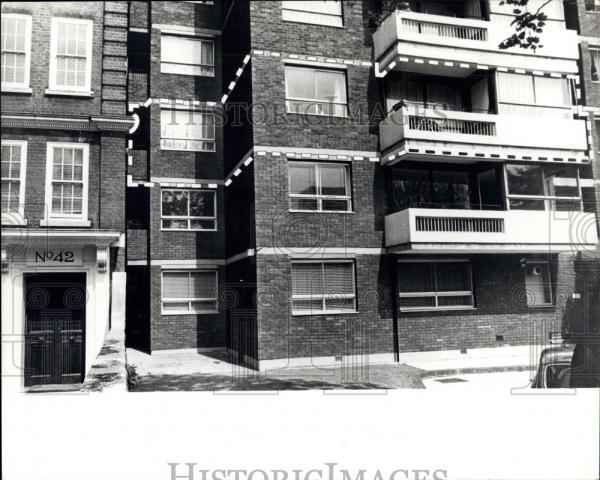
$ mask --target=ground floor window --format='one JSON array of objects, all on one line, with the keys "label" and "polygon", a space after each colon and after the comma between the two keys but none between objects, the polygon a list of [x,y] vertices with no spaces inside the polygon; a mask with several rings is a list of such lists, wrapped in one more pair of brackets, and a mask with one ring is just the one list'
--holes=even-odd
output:
[{"label": "ground floor window", "polygon": [[162,314],[177,314],[210,313],[217,312],[217,272],[214,270],[194,270],[188,271],[179,270],[175,271],[162,271]]},{"label": "ground floor window", "polygon": [[292,267],[292,310],[294,314],[337,313],[351,312],[356,311],[356,299],[355,268],[354,261],[342,261],[310,262],[293,262]]},{"label": "ground floor window", "polygon": [[474,306],[471,266],[469,261],[398,261],[398,276],[399,306],[402,311],[420,310],[469,308]]},{"label": "ground floor window", "polygon": [[550,270],[550,266],[548,262],[528,262],[526,265],[526,279],[525,277],[527,305],[531,307],[550,306],[553,304],[552,299],[552,286]]}]

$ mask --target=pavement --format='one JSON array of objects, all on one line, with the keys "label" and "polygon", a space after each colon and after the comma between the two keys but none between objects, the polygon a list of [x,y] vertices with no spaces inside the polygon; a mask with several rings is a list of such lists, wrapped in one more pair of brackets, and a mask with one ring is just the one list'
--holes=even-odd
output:
[{"label": "pavement", "polygon": [[534,374],[541,345],[540,346],[504,347],[463,351],[418,352],[401,354],[399,363],[387,364],[363,364],[348,368],[340,365],[284,368],[259,372],[244,365],[236,364],[233,355],[224,350],[204,351],[187,350],[158,351],[151,355],[132,349],[127,349],[130,391],[185,391],[220,390],[243,391],[325,389],[345,389],[370,390],[408,388],[444,390],[471,389],[528,389]]},{"label": "pavement", "polygon": [[253,369],[233,363],[230,355],[224,351],[201,352],[187,351],[156,352],[151,355],[132,349],[127,349],[131,391],[179,391],[224,390],[239,391],[332,389],[374,390],[404,388],[424,388],[421,378],[424,373],[420,370],[406,365],[392,364],[362,365],[352,368],[338,366],[316,367],[300,367],[276,369],[259,372]]}]

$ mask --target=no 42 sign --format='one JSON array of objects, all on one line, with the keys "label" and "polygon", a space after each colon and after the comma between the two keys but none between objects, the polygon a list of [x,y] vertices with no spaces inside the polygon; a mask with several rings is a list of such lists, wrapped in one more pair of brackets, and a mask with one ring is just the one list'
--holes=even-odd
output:
[{"label": "no 42 sign", "polygon": [[82,265],[82,249],[67,248],[63,249],[59,248],[39,249],[27,249],[27,265],[63,265],[67,266]]}]

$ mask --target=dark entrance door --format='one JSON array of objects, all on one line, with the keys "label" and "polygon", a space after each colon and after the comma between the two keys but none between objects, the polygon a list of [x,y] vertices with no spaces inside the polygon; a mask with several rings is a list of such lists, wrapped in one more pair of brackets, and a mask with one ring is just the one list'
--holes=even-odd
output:
[{"label": "dark entrance door", "polygon": [[25,386],[48,384],[81,383],[84,377],[85,335],[86,273],[37,273],[35,274],[26,274],[24,279],[25,323]]}]

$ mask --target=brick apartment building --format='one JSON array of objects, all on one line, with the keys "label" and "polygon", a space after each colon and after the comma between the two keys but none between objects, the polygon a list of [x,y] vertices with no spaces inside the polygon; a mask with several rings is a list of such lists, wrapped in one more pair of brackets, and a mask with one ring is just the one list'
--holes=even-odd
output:
[{"label": "brick apartment building", "polygon": [[[147,351],[228,348],[234,359],[263,370],[276,365],[399,360],[410,353],[544,343],[549,331],[574,329],[577,314],[589,319],[597,290],[597,267],[586,261],[597,248],[598,157],[592,146],[597,57],[599,7],[593,2],[554,1],[545,8],[549,17],[543,50],[499,50],[498,45],[509,33],[510,8],[495,1],[410,1],[410,10],[387,12],[381,0],[359,1],[259,1],[141,2],[108,2],[88,5],[103,21],[120,19],[119,28],[95,23],[101,60],[93,99],[62,99],[71,116],[81,101],[98,107],[99,115],[108,115],[119,89],[104,83],[110,78],[126,80],[110,55],[127,53],[127,110],[134,123],[121,155],[102,176],[110,194],[97,196],[102,216],[108,203],[119,211],[97,220],[89,203],[91,228],[125,229],[127,346]],[[39,117],[48,69],[34,79],[35,63],[31,63],[33,94],[3,93],[3,128],[6,98],[41,100],[29,109]],[[111,272],[122,268],[122,251],[116,250]],[[99,75],[106,64],[118,71]],[[110,134],[122,139],[126,129]],[[100,143],[107,133],[97,132]]]},{"label": "brick apartment building", "polygon": [[81,383],[99,351],[110,328],[123,328],[125,307],[125,179],[127,130],[134,124],[126,109],[127,2],[2,2],[2,83],[1,87],[2,149],[2,360],[3,390],[17,390],[41,384]]},{"label": "brick apartment building", "polygon": [[[510,8],[493,1],[410,2],[410,11],[383,12],[383,1],[358,2],[130,2],[129,57],[129,104],[139,121],[130,151],[128,189],[128,341],[145,350],[228,347],[236,358],[259,368],[291,363],[397,359],[407,352],[466,349],[544,342],[548,331],[570,328],[569,310],[587,303],[576,285],[578,256],[597,247],[590,119],[581,101],[584,89],[579,76],[580,52],[576,28],[567,25],[562,1],[553,2],[545,8],[549,17],[543,52],[499,50],[497,46],[509,33]],[[567,3],[567,13],[575,11],[594,37],[595,5]]]}]

